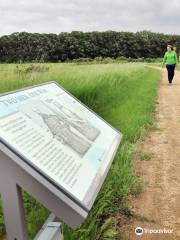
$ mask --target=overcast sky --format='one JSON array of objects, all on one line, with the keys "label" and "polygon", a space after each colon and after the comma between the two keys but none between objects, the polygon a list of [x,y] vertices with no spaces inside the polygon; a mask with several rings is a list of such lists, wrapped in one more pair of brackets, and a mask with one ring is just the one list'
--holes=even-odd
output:
[{"label": "overcast sky", "polygon": [[142,30],[150,30],[156,32],[173,33],[180,34],[180,0],[97,0],[0,0],[0,35],[10,34],[10,33],[23,31],[32,32],[41,32],[51,33],[70,32],[75,30],[82,31],[104,31],[108,30],[123,31],[132,31],[134,32]]}]

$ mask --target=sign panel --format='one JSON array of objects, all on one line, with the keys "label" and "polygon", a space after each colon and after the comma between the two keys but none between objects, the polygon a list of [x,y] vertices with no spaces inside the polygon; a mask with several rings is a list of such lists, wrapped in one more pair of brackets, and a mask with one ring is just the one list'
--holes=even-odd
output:
[{"label": "sign panel", "polygon": [[98,191],[98,187],[102,182],[112,161],[115,152],[121,140],[121,134],[114,129],[99,117],[62,88],[54,82],[44,84],[25,89],[17,92],[13,92],[0,96],[0,140],[5,144],[25,161],[50,181],[68,196],[88,210]]}]

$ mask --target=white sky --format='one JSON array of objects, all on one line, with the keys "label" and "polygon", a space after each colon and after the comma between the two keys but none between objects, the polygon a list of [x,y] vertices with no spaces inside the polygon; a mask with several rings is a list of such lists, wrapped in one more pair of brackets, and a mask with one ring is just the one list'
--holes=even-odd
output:
[{"label": "white sky", "polygon": [[114,0],[37,0],[0,0],[0,35],[10,34],[10,33],[23,31],[32,32],[58,33],[62,32],[81,31],[104,31],[108,30],[123,31],[132,31],[134,32],[144,30],[148,30],[156,32],[159,32],[180,34],[180,0]]}]

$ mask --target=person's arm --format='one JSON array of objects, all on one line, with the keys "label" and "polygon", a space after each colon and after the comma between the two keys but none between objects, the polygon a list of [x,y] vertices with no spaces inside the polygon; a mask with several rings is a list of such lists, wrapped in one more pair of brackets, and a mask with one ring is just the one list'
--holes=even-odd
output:
[{"label": "person's arm", "polygon": [[179,62],[178,57],[176,51],[175,54],[175,59],[177,65]]},{"label": "person's arm", "polygon": [[167,54],[165,53],[162,64],[162,68],[163,67],[167,59]]}]

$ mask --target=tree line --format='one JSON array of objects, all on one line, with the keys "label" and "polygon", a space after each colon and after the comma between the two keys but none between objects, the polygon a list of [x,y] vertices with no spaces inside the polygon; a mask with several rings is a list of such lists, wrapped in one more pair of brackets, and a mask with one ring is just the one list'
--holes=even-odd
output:
[{"label": "tree line", "polygon": [[130,32],[117,32],[113,31],[99,32],[84,32],[74,31],[70,33],[50,34],[19,32],[3,36],[0,37],[0,62],[5,62],[9,63],[14,62],[30,62],[34,61],[41,62],[54,62],[65,61],[82,58],[88,58],[93,59],[97,57],[107,57],[116,58],[120,57],[133,58],[155,58],[162,57],[166,49],[166,45],[170,43],[176,45],[178,50],[178,46],[180,46],[180,35],[170,35],[145,31],[138,32],[134,33]]}]

